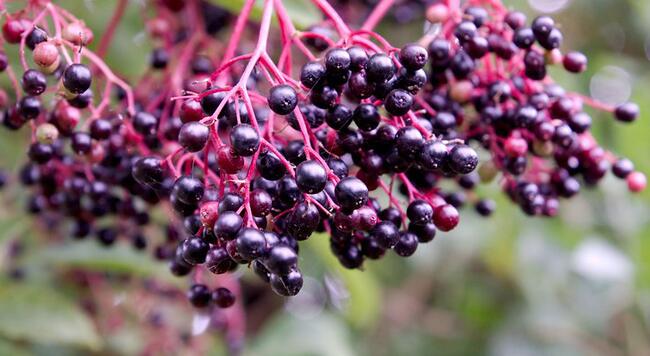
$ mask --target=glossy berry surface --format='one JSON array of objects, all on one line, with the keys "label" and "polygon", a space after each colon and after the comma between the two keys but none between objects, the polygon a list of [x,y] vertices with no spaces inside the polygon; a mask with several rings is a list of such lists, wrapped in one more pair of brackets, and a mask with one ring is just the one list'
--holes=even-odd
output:
[{"label": "glossy berry surface", "polygon": [[313,160],[308,160],[299,164],[296,169],[296,182],[300,190],[309,194],[314,194],[323,190],[327,182],[327,173],[324,167],[319,163]]},{"label": "glossy berry surface", "polygon": [[179,134],[178,139],[179,144],[187,150],[191,152],[197,152],[202,150],[205,146],[209,138],[210,131],[208,127],[198,122],[190,122],[183,125],[180,130]]},{"label": "glossy berry surface", "polygon": [[233,128],[230,135],[230,139],[233,151],[237,155],[245,157],[253,155],[258,150],[260,143],[259,134],[251,125],[245,124],[239,124]]},{"label": "glossy berry surface", "polygon": [[190,287],[187,293],[187,297],[190,302],[194,307],[198,308],[202,308],[208,306],[211,301],[211,294],[209,289],[206,285],[200,284],[195,284]]},{"label": "glossy berry surface", "polygon": [[341,207],[347,210],[355,210],[365,204],[368,198],[368,189],[362,181],[353,177],[345,177],[335,186],[335,195],[337,201]]},{"label": "glossy berry surface", "polygon": [[268,99],[270,109],[276,113],[280,115],[287,115],[292,112],[295,108],[298,102],[297,95],[296,91],[292,87],[288,85],[278,85],[271,88],[270,93]]},{"label": "glossy berry surface", "polygon": [[235,303],[236,299],[235,295],[228,289],[223,287],[219,287],[212,292],[211,297],[212,301],[220,308],[229,308]]},{"label": "glossy berry surface", "polygon": [[89,69],[86,65],[82,64],[71,64],[64,70],[62,78],[63,84],[66,89],[72,93],[76,94],[80,94],[84,92],[89,89],[92,81],[92,75]]},{"label": "glossy berry surface", "polygon": [[33,69],[29,69],[24,73],[21,81],[23,90],[28,94],[36,96],[42,94],[45,90],[47,86],[47,80],[45,76],[42,72]]}]

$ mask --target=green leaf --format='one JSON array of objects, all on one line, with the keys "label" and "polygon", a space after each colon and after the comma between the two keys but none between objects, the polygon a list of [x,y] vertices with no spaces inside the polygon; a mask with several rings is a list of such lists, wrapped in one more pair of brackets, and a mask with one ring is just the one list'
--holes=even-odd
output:
[{"label": "green leaf", "polygon": [[381,302],[381,291],[379,286],[373,275],[370,271],[354,270],[345,269],[331,252],[329,245],[329,237],[325,234],[314,234],[308,241],[305,246],[309,248],[322,260],[328,271],[336,273],[343,281],[350,294],[349,301],[346,311],[346,316],[353,325],[360,328],[364,328],[373,324],[379,317]]},{"label": "green leaf", "polygon": [[173,283],[179,283],[180,279],[175,279],[169,272],[165,264],[155,262],[148,256],[141,252],[136,251],[126,244],[117,244],[111,247],[103,247],[94,241],[84,241],[80,242],[76,241],[49,248],[34,256],[34,261],[40,262],[46,265],[52,265],[65,268],[81,268],[103,272],[124,273],[134,276],[145,277],[153,277]]},{"label": "green leaf", "polygon": [[352,348],[345,324],[339,319],[328,313],[324,313],[312,320],[300,320],[281,313],[267,325],[251,346],[247,354],[252,356],[265,355],[300,356],[306,355],[315,356],[350,356],[355,354]]},{"label": "green leaf", "polygon": [[7,213],[6,215],[2,212],[0,212],[0,242],[14,238],[18,236],[25,231],[28,230],[30,225],[28,221],[25,216],[17,216],[11,213]]},{"label": "green leaf", "polygon": [[18,345],[13,343],[8,340],[5,340],[0,338],[0,355],[24,356],[29,356],[30,354],[23,348]]},{"label": "green leaf", "polygon": [[[320,11],[308,0],[283,0],[282,2],[295,27],[299,30],[305,29],[321,21],[322,17]],[[244,6],[245,0],[210,0],[214,4],[224,8],[233,13],[238,14]],[[257,1],[251,12],[250,20],[257,21],[261,20],[262,15],[263,1]]]},{"label": "green leaf", "polygon": [[59,344],[66,344],[96,350],[100,349],[101,342],[92,322],[73,302],[57,292],[52,288],[40,285],[18,284],[7,284],[0,284],[0,335],[10,339],[36,343]]}]

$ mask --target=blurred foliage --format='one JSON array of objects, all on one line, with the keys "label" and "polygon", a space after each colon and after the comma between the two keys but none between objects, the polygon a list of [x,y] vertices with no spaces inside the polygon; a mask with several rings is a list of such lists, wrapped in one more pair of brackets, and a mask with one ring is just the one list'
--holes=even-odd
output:
[{"label": "blurred foliage", "polygon": [[[323,310],[298,307],[308,293],[301,294],[285,308],[272,310],[270,317],[248,332],[247,355],[648,355],[650,345],[650,191],[638,196],[629,195],[623,183],[608,177],[600,187],[562,205],[562,217],[552,220],[529,219],[510,204],[495,185],[480,188],[479,194],[496,199],[499,208],[493,217],[485,221],[466,208],[461,226],[453,233],[441,234],[430,244],[420,246],[415,256],[406,260],[391,254],[378,263],[368,262],[364,271],[344,271],[330,253],[325,236],[315,236],[302,247],[300,264],[318,291],[330,291]],[[1,192],[4,208],[0,210],[0,267],[4,276],[10,273],[5,258],[15,239],[25,242],[26,253],[20,261],[27,278],[19,282],[0,279],[0,355],[134,354],[141,348],[138,333],[142,326],[136,322],[127,323],[117,334],[101,334],[80,305],[78,291],[62,282],[66,272],[81,268],[113,274],[125,274],[170,281],[164,267],[122,245],[105,251],[92,242],[49,244],[43,229],[26,218],[19,189],[8,188]],[[567,47],[586,52],[591,60],[588,72],[575,77],[558,70],[553,72],[560,83],[573,90],[589,93],[590,77],[612,64],[630,73],[633,98],[642,108],[642,119],[633,126],[618,125],[607,115],[593,112],[595,136],[611,151],[634,160],[640,170],[650,173],[650,87],[650,64],[646,47],[650,47],[650,0],[573,0],[568,8],[555,15],[563,27]],[[126,78],[135,78],[144,71],[151,46],[143,32],[142,1],[131,2],[108,55],[108,63]],[[63,0],[62,3],[100,35],[116,2]],[[16,173],[16,161],[25,153],[16,151],[28,133],[15,134],[0,130],[0,164]],[[422,23],[398,26],[386,20],[379,30],[398,45],[418,37],[422,30]],[[206,339],[210,355],[223,353],[218,331],[209,330],[199,337]],[[287,1],[302,27],[315,15],[309,8],[304,11],[298,0]],[[533,13],[525,0],[510,0],[506,5]],[[235,10],[242,1],[214,0]],[[188,331],[191,327],[187,315],[177,321]],[[242,279],[253,286],[256,280],[248,272]]]},{"label": "blurred foliage", "polygon": [[[322,16],[319,11],[314,5],[307,1],[301,0],[284,0],[283,3],[289,16],[293,21],[295,27],[299,30],[304,29],[317,22],[319,22]],[[211,0],[211,2],[220,6],[236,14],[242,8],[245,3],[245,0]],[[262,2],[258,1],[251,12],[251,18],[255,20],[260,20],[262,16],[263,6]]]},{"label": "blurred foliage", "polygon": [[3,316],[0,320],[0,333],[8,338],[18,340],[25,340],[38,343],[51,343],[69,345],[82,346],[91,350],[99,350],[101,346],[101,341],[90,320],[71,299],[59,294],[52,286],[37,284],[12,285],[5,283],[0,283],[0,312]]}]

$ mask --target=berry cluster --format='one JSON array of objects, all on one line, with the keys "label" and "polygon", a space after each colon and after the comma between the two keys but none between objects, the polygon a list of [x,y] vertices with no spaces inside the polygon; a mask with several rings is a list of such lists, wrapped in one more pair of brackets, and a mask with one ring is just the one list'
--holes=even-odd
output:
[{"label": "berry cluster", "polygon": [[[579,192],[582,184],[595,185],[611,169],[618,178],[626,179],[630,191],[641,191],[645,186],[645,175],[636,172],[630,160],[616,157],[599,146],[589,132],[593,120],[583,109],[584,105],[611,112],[617,121],[630,122],[638,117],[638,107],[632,103],[609,107],[575,93],[568,93],[547,76],[547,66],[561,65],[570,73],[581,73],[587,68],[587,58],[579,52],[561,53],[563,35],[549,16],[536,17],[528,26],[524,13],[508,12],[497,6],[491,15],[486,8],[470,6],[455,14],[442,4],[432,6],[437,21],[444,21],[443,33],[428,44],[431,61],[431,86],[423,97],[426,110],[432,120],[435,134],[449,139],[460,138],[466,141],[474,140],[491,153],[491,160],[484,162],[477,177],[466,178],[464,184],[472,185],[479,180],[489,182],[502,172],[501,184],[510,198],[527,214],[553,216],[558,213],[558,198],[570,198]],[[492,209],[486,201],[479,201],[475,209],[486,216]]]},{"label": "berry cluster", "polygon": [[[329,236],[332,252],[346,268],[360,268],[367,259],[381,259],[390,249],[403,258],[413,254],[420,243],[432,242],[438,230],[448,232],[459,224],[459,209],[469,200],[480,215],[489,216],[495,208],[494,202],[468,193],[480,183],[499,177],[504,190],[528,215],[557,215],[559,200],[577,194],[582,184],[594,185],[610,170],[635,192],[645,189],[645,175],[635,171],[632,163],[600,148],[589,132],[591,120],[583,105],[611,112],[618,121],[631,122],[638,116],[638,108],[630,102],[614,108],[560,88],[547,74],[548,65],[561,65],[572,74],[586,70],[587,58],[578,52],[561,53],[562,35],[551,18],[542,15],[528,25],[524,14],[507,11],[498,0],[474,1],[463,7],[456,1],[443,1],[427,7],[427,20],[440,24],[441,31],[397,49],[372,29],[391,7],[392,0],[381,0],[359,31],[351,29],[327,0],[312,0],[327,19],[305,31],[296,31],[281,1],[265,0],[260,25],[250,32],[248,26],[255,0],[244,4],[226,45],[220,43],[218,33],[231,17],[226,11],[203,2],[164,1],[153,4],[158,14],[146,24],[156,48],[150,55],[150,71],[132,87],[111,72],[100,56],[88,49],[93,33],[63,9],[48,3],[29,21],[23,11],[7,17],[2,29],[5,43],[18,44],[23,72],[21,83],[14,79],[15,105],[4,105],[2,123],[13,130],[29,124],[33,136],[28,152],[30,161],[21,172],[21,181],[33,189],[28,209],[54,223],[61,215],[74,221],[73,236],[81,238],[94,233],[102,244],[111,245],[121,236],[128,236],[138,250],[154,245],[154,256],[167,261],[174,276],[193,275],[194,282],[186,296],[196,308],[233,306],[236,295],[222,285],[223,278],[242,265],[247,265],[278,294],[291,297],[299,292],[304,280],[298,265],[299,243],[320,231]],[[170,213],[164,238],[144,237],[153,206]],[[204,269],[218,276],[216,290],[205,281]],[[0,55],[1,69],[15,79],[5,54]],[[253,42],[251,52],[242,52],[241,40]],[[28,65],[25,45],[32,51],[33,69]],[[54,29],[41,25],[48,16],[53,19]],[[277,37],[271,26],[274,13],[279,27]],[[280,49],[275,59],[268,52],[273,44]],[[478,147],[485,151],[485,160],[479,165]],[[444,180],[457,190],[442,189]]]},{"label": "berry cluster", "polygon": [[[101,58],[111,40],[105,37],[96,51],[88,49],[93,42],[93,34],[82,22],[59,6],[46,2],[34,6],[35,17],[30,18],[25,10],[8,15],[2,26],[2,41],[7,51],[17,51],[23,76],[17,75],[6,51],[0,53],[0,70],[10,78],[14,88],[15,102],[11,104],[9,94],[2,90],[2,123],[7,129],[18,130],[27,125],[31,130],[31,142],[27,150],[29,160],[20,170],[18,179],[32,192],[27,201],[28,212],[41,219],[46,227],[76,239],[84,239],[93,235],[102,246],[112,246],[120,239],[127,239],[136,250],[150,250],[155,258],[165,261],[173,257],[176,246],[187,234],[182,222],[173,221],[163,226],[162,233],[149,236],[152,224],[151,205],[164,205],[174,182],[171,178],[157,186],[142,185],[135,179],[141,154],[162,150],[167,136],[173,143],[178,140],[178,129],[182,123],[178,118],[165,120],[172,112],[162,115],[162,110],[173,95],[149,98],[150,85],[160,85],[145,76],[135,89],[115,74]],[[223,10],[203,2],[197,2],[194,8],[176,7],[170,2],[155,8],[162,14],[181,12],[202,16],[201,33],[204,43],[208,44],[215,41],[212,35],[225,26],[230,15]],[[171,21],[162,16],[153,18],[148,24],[151,37],[163,43],[169,40],[166,29],[175,28],[179,35],[166,50],[155,49],[151,57],[151,68],[156,71],[164,69],[170,53],[180,49],[184,34],[188,29],[181,26],[181,21]],[[214,70],[212,60],[197,52],[185,69],[189,76],[207,76]],[[221,286],[211,294],[215,304],[221,307],[232,306],[235,295]],[[176,93],[184,88],[174,87]],[[48,18],[54,25],[49,28]]]}]

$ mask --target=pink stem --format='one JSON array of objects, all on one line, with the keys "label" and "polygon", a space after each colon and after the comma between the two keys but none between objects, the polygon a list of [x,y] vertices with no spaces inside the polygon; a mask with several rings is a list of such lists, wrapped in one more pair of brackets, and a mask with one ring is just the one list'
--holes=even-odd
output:
[{"label": "pink stem", "polygon": [[108,49],[118,24],[121,19],[122,18],[129,0],[119,0],[114,12],[107,27],[102,36],[102,39],[98,47],[97,52],[98,57],[103,58],[105,55]]},{"label": "pink stem", "polygon": [[372,31],[376,26],[383,18],[388,10],[393,6],[395,0],[381,0],[375,7],[362,26],[362,30],[368,31]]},{"label": "pink stem", "polygon": [[325,0],[311,0],[327,17],[331,19],[335,26],[339,34],[343,39],[347,39],[350,35],[350,30],[345,22],[339,15],[335,9]]}]

